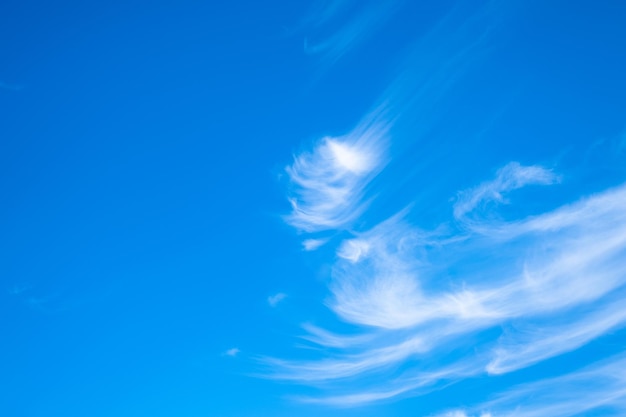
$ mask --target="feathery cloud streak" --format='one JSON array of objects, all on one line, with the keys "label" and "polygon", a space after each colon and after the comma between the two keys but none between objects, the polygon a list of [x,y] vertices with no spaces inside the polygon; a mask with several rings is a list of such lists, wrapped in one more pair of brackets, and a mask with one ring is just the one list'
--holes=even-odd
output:
[{"label": "feathery cloud streak", "polygon": [[[366,202],[362,201],[366,186],[385,164],[386,138],[389,127],[377,114],[373,114],[360,124],[351,132],[344,136],[335,138],[329,137],[323,138],[311,152],[305,152],[295,156],[293,164],[285,168],[294,191],[289,199],[293,210],[285,219],[288,223],[300,230],[311,232],[345,228],[362,213],[366,206]],[[318,241],[308,241],[305,245],[305,249],[314,249]]]},{"label": "feathery cloud streak", "polygon": [[622,355],[618,355],[569,374],[515,387],[508,391],[501,394],[493,400],[469,410],[455,410],[439,416],[442,417],[455,416],[468,417],[480,416],[505,417],[537,417],[552,416],[565,417],[582,415],[582,413],[602,408],[607,414],[602,415],[623,415],[626,409],[626,358]]},{"label": "feathery cloud streak", "polygon": [[610,331],[626,324],[626,310],[623,306],[624,292],[620,291],[609,304],[597,306],[590,312],[574,319],[570,318],[564,323],[560,320],[553,324],[549,323],[524,326],[504,335],[498,342],[493,352],[493,358],[486,368],[490,374],[502,374],[526,367],[541,361],[575,349],[605,334]]},{"label": "feathery cloud streak", "polygon": [[240,349],[235,347],[229,349],[224,352],[224,355],[228,356],[233,357],[237,356],[240,352]]},{"label": "feathery cloud streak", "polygon": [[391,0],[383,2],[367,1],[332,0],[327,2],[309,17],[305,23],[305,27],[309,33],[304,42],[304,49],[306,53],[320,56],[329,64],[336,62],[351,49],[356,47],[374,34],[392,15],[396,8],[397,0]]},{"label": "feathery cloud streak", "polygon": [[484,183],[473,189],[466,191],[460,193],[457,201],[454,207],[454,214],[456,218],[461,218],[474,210],[479,206],[492,201],[500,203],[505,202],[503,194],[523,187],[527,185],[548,185],[556,182],[560,179],[551,171],[539,166],[523,166],[516,162],[511,162],[499,170],[494,180]]},{"label": "feathery cloud streak", "polygon": [[268,304],[272,307],[275,307],[282,301],[286,298],[287,298],[287,294],[283,293],[278,293],[276,294],[268,297],[267,302],[268,300]]}]

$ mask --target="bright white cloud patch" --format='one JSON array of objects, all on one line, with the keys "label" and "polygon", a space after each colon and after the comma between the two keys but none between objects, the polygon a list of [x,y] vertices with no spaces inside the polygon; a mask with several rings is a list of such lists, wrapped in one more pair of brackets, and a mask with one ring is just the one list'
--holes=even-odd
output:
[{"label": "bright white cloud patch", "polygon": [[373,156],[369,154],[362,149],[339,142],[331,139],[327,139],[326,144],[330,150],[330,154],[335,166],[340,170],[344,170],[359,175],[371,171],[374,165]]}]

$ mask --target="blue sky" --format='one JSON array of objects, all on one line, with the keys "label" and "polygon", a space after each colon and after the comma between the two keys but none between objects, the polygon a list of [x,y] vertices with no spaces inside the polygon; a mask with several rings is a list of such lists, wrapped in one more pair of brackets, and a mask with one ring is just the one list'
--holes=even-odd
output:
[{"label": "blue sky", "polygon": [[436,2],[327,0],[296,2],[42,2],[23,0],[0,4],[0,188],[3,198],[0,207],[0,415],[23,417],[63,416],[124,417],[424,416],[457,417],[618,416],[626,413],[626,137],[626,3],[619,1],[447,1]]}]

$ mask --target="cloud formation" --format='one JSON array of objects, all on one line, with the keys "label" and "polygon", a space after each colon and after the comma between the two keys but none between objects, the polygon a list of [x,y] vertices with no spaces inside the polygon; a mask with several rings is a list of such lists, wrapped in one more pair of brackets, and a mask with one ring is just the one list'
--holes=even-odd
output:
[{"label": "cloud formation", "polygon": [[[293,211],[285,218],[288,223],[302,231],[311,232],[346,228],[362,213],[368,203],[363,199],[366,186],[384,165],[386,136],[388,127],[384,122],[373,115],[345,136],[335,138],[326,137],[319,141],[312,150],[294,156],[294,162],[285,169],[292,185],[292,194],[289,199]],[[317,241],[310,241],[308,246],[312,248]]]},{"label": "cloud formation", "polygon": [[489,415],[496,417],[536,417],[553,416],[566,417],[582,415],[586,412],[597,410],[604,410],[605,415],[623,415],[626,409],[626,359],[622,354],[565,375],[518,386],[500,394],[493,400],[467,410],[455,410],[438,417],[456,416],[471,417]]},{"label": "cloud formation", "polygon": [[314,251],[328,242],[328,239],[306,239],[302,242],[303,248],[306,251]]},{"label": "cloud formation", "polygon": [[234,347],[229,349],[224,352],[224,355],[228,356],[233,357],[237,356],[240,352],[240,349],[236,347]]},{"label": "cloud formation", "polygon": [[[626,325],[626,310],[623,305],[626,277],[626,184],[592,194],[571,196],[567,203],[544,208],[541,212],[509,218],[498,215],[510,195],[527,186],[559,188],[562,178],[552,167],[503,161],[495,176],[457,194],[449,208],[449,218],[430,228],[418,228],[412,209],[404,209],[381,221],[363,222],[371,201],[370,185],[388,163],[390,133],[403,110],[429,117],[431,108],[462,75],[493,27],[484,24],[486,12],[480,12],[461,25],[462,29],[449,33],[450,23],[459,17],[453,12],[428,34],[417,50],[421,63],[392,84],[383,98],[385,112],[375,111],[346,136],[323,138],[310,149],[295,156],[289,168],[291,213],[284,219],[301,233],[332,232],[337,241],[315,237],[304,240],[304,250],[313,250],[324,244],[335,248],[328,279],[328,295],[324,302],[339,322],[334,326],[303,325],[307,359],[261,358],[267,370],[265,377],[317,388],[311,395],[298,397],[299,401],[350,407],[412,395],[422,395],[469,378],[489,378],[523,369],[573,351]],[[515,415],[514,402],[523,398],[512,390],[487,406],[449,411],[445,417],[489,417]],[[583,411],[596,407],[592,396],[570,397],[560,409],[556,396],[519,416],[566,415],[579,405]],[[615,380],[599,385],[596,394],[616,399]],[[575,373],[552,382],[581,381]],[[428,127],[419,126],[418,133],[427,131]],[[549,386],[538,382],[534,389]],[[585,375],[603,375],[594,371]]]},{"label": "cloud formation", "polygon": [[267,302],[268,300],[268,304],[272,307],[275,307],[288,296],[284,293],[278,293],[276,294],[268,297]]},{"label": "cloud formation", "polygon": [[340,0],[330,0],[322,3],[306,20],[304,26],[307,35],[304,41],[304,51],[309,54],[318,55],[328,64],[334,63],[350,50],[358,46],[380,29],[396,9],[397,0],[391,0],[383,2]]},{"label": "cloud formation", "polygon": [[616,299],[607,304],[602,304],[589,309],[592,311],[576,312],[567,316],[568,320],[555,320],[555,323],[549,323],[532,324],[520,326],[513,331],[505,333],[499,340],[493,351],[492,360],[487,364],[486,369],[490,374],[501,374],[510,372],[526,367],[544,360],[576,349],[605,334],[626,324],[626,310],[623,306],[624,292],[620,290]]},{"label": "cloud formation", "polygon": [[[307,325],[309,335],[302,337],[312,343],[336,348],[325,357],[306,361],[266,359],[272,370],[268,377],[308,384],[331,384],[339,392],[343,380],[359,378],[369,382],[374,374],[385,380],[385,389],[369,384],[352,384],[353,390],[340,395],[313,397],[302,400],[339,405],[357,405],[412,393],[424,392],[471,376],[507,373],[575,349],[626,323],[619,290],[626,281],[626,184],[541,214],[511,221],[475,220],[474,228],[446,229],[447,233],[422,231],[409,224],[406,210],[365,232],[356,232],[338,246],[327,305],[340,319],[355,326],[356,332],[348,336]],[[462,193],[465,214],[486,199],[500,200],[501,193],[532,184],[550,185],[559,177],[541,166],[526,167],[513,163],[499,170],[494,179]],[[502,337],[484,342],[481,353],[460,359],[448,355],[452,346],[462,348],[468,336],[512,323]],[[468,259],[495,251],[501,255],[484,262],[478,270],[464,269],[464,273],[447,279],[447,285],[440,285],[442,271],[462,267]],[[444,252],[461,254],[444,264],[433,264],[428,258],[441,259]],[[441,367],[426,365],[442,355],[448,356]],[[577,320],[560,324],[575,309]]]},{"label": "cloud formation", "polygon": [[495,202],[500,203],[505,202],[504,198],[504,194],[528,185],[546,185],[553,184],[559,181],[559,177],[555,175],[552,171],[537,165],[533,166],[525,166],[521,165],[517,162],[511,162],[498,171],[495,179],[484,183],[475,188],[459,193],[457,200],[454,206],[454,216],[459,219],[471,212],[481,205],[491,202]]}]

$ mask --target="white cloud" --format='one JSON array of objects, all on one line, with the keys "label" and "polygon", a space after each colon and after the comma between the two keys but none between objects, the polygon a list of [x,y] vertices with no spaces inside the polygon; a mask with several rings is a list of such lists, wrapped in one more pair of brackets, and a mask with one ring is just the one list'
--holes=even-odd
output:
[{"label": "white cloud", "polygon": [[454,206],[454,217],[461,218],[474,210],[482,204],[493,201],[498,202],[504,202],[504,194],[510,191],[518,189],[528,185],[546,185],[553,184],[559,181],[559,177],[555,175],[552,171],[539,166],[523,166],[516,162],[511,162],[498,171],[494,180],[486,182],[475,188],[459,193],[456,204]]},{"label": "white cloud", "polygon": [[292,206],[292,213],[285,218],[287,222],[298,229],[309,232],[345,228],[362,213],[366,206],[363,196],[366,186],[381,168],[384,163],[385,136],[387,128],[383,122],[371,119],[361,124],[346,136],[338,138],[323,138],[311,152],[305,152],[295,157],[292,165],[285,169],[293,186],[293,193],[289,200]]},{"label": "white cloud", "polygon": [[236,347],[232,347],[234,348],[229,349],[224,352],[224,355],[228,356],[233,357],[237,356],[240,352],[240,349]]},{"label": "white cloud", "polygon": [[620,355],[565,375],[515,387],[499,395],[495,399],[468,410],[490,410],[494,417],[538,417],[553,416],[566,417],[583,415],[586,411],[603,410],[608,413],[603,415],[624,415],[626,411],[626,360],[624,356]]},{"label": "white cloud", "polygon": [[268,300],[268,303],[271,307],[275,307],[288,296],[284,293],[278,293],[276,294],[268,297],[267,302]]},{"label": "white cloud", "polygon": [[413,325],[422,315],[423,307],[421,303],[423,299],[417,274],[416,262],[411,251],[412,246],[407,244],[408,240],[415,238],[399,218],[394,217],[368,232],[361,234],[358,238],[344,242],[337,253],[341,260],[334,266],[332,274],[333,280],[330,287],[333,297],[328,303],[331,308],[345,320],[354,323],[386,328],[399,328]]},{"label": "white cloud", "polygon": [[[410,394],[413,395],[422,395],[433,391],[449,384],[456,378],[460,376],[470,376],[475,374],[476,370],[474,364],[462,363],[446,367],[435,371],[421,370],[417,372],[407,373],[399,377],[386,379],[385,383],[376,388],[367,388],[337,395],[333,395],[318,397],[301,397],[297,400],[304,402],[346,407],[359,406]],[[339,389],[335,391],[346,391]]]},{"label": "white cloud", "polygon": [[328,242],[328,239],[305,239],[302,243],[303,247],[305,251],[314,251]]},{"label": "white cloud", "polygon": [[302,362],[293,362],[270,359],[266,360],[280,370],[273,377],[280,379],[303,381],[318,381],[345,378],[373,370],[386,367],[405,359],[417,353],[424,351],[427,347],[426,343],[418,337],[414,337],[397,344],[378,348],[350,355],[345,355],[337,359],[325,359],[320,361]]},{"label": "white cloud", "polygon": [[[320,10],[308,19],[309,36],[305,39],[305,53],[319,55],[329,64],[335,62],[351,49],[362,43],[381,27],[384,22],[390,17],[395,8],[396,0],[389,0],[385,2],[357,2],[341,0],[336,0],[328,3],[326,7]],[[347,15],[347,11],[353,12]]]},{"label": "white cloud", "polygon": [[575,349],[610,331],[626,324],[626,308],[624,308],[624,294],[620,293],[618,297],[611,303],[600,305],[589,313],[583,312],[577,312],[576,316],[570,314],[567,321],[560,320],[515,328],[500,339],[493,353],[493,358],[486,368],[490,374],[500,374],[510,372]]},{"label": "white cloud", "polygon": [[352,346],[357,346],[369,342],[373,339],[374,335],[368,334],[346,335],[338,335],[308,323],[301,325],[307,333],[305,335],[299,336],[303,339],[323,347],[329,347],[344,348]]},{"label": "white cloud", "polygon": [[350,261],[354,263],[359,261],[362,257],[366,256],[370,249],[370,245],[367,240],[359,239],[358,238],[344,241],[338,251],[337,254],[339,257]]},{"label": "white cloud", "polygon": [[[355,326],[355,332],[348,335],[333,333],[313,327],[304,328],[310,332],[306,339],[338,350],[316,360],[302,361],[268,360],[273,370],[270,377],[308,384],[375,375],[387,381],[385,390],[369,385],[355,386],[353,392],[309,400],[338,405],[354,405],[432,389],[442,383],[449,383],[488,371],[492,373],[509,372],[576,348],[622,324],[625,318],[619,303],[607,305],[602,301],[626,282],[626,185],[588,197],[546,213],[509,223],[482,221],[476,230],[462,231],[456,236],[423,233],[409,225],[400,214],[340,244],[329,287],[331,295],[326,303],[342,320]],[[512,322],[518,323],[494,348],[496,340],[486,341],[482,354],[469,357],[466,362],[458,363],[454,359],[441,369],[421,369],[423,363],[455,346],[462,348],[468,339],[479,331]],[[480,264],[478,269],[466,269],[446,285],[436,284],[441,271],[461,265],[473,257],[492,252],[499,254]],[[426,253],[456,253],[449,264],[430,265]],[[411,364],[408,369],[418,372],[394,376],[394,370],[402,364]],[[514,333],[529,319],[534,334]],[[579,309],[575,320],[568,319],[569,311]],[[558,320],[567,320],[567,326],[555,326]]]}]

